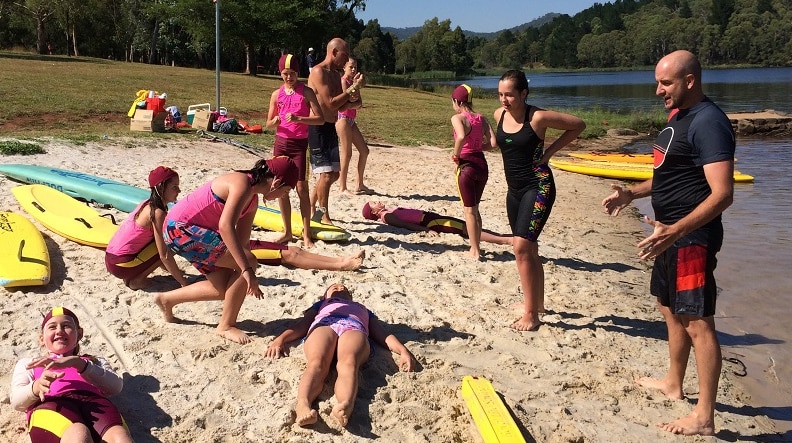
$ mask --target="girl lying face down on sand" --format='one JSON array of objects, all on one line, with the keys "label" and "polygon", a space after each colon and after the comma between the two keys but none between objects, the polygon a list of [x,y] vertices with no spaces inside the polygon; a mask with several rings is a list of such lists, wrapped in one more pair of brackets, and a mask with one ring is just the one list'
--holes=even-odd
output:
[{"label": "girl lying face down on sand", "polygon": [[330,413],[342,427],[347,425],[354,405],[358,386],[358,371],[362,364],[367,361],[371,351],[368,338],[400,355],[398,366],[403,372],[413,372],[418,365],[412,353],[393,335],[386,332],[380,320],[362,304],[353,301],[349,291],[343,284],[337,283],[328,287],[322,299],[305,311],[304,316],[273,340],[265,352],[267,357],[278,358],[286,354],[286,344],[304,337],[304,350],[307,361],[307,366],[299,382],[296,409],[297,425],[310,426],[318,421],[318,412],[312,405],[321,392],[335,355],[336,359],[337,378],[334,388],[337,404]]}]

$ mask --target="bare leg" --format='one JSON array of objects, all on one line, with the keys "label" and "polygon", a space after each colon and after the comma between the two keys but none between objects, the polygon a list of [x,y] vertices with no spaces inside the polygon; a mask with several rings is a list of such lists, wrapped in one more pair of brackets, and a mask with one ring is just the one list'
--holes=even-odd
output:
[{"label": "bare leg", "polygon": [[297,247],[289,247],[289,249],[282,252],[282,259],[283,263],[301,269],[308,269],[338,271],[350,271],[359,269],[365,257],[365,251],[361,250],[356,254],[343,257],[330,257],[312,253]]},{"label": "bare leg", "polygon": [[513,246],[513,236],[509,235],[504,235],[485,230],[481,230],[481,241],[494,244],[505,245]]},{"label": "bare leg", "polygon": [[334,389],[337,404],[333,409],[331,414],[341,426],[346,427],[353,409],[358,389],[358,371],[360,367],[369,357],[370,349],[367,336],[359,331],[347,331],[341,335],[338,340],[337,361],[336,367],[338,374]]},{"label": "bare leg", "polygon": [[668,345],[670,358],[668,371],[664,378],[660,379],[649,377],[642,377],[637,379],[636,383],[642,386],[659,391],[666,395],[668,398],[676,400],[682,399],[684,396],[682,387],[691,348],[692,342],[682,322],[681,317],[674,315],[668,307],[662,306],[658,300],[658,307],[666,322],[668,333]]},{"label": "bare leg", "polygon": [[304,246],[307,248],[311,248],[315,245],[310,235],[310,219],[312,214],[311,207],[311,203],[309,191],[309,184],[305,179],[297,182],[297,191],[300,201],[300,212],[303,224],[303,231],[302,233]]},{"label": "bare leg", "polygon": [[364,185],[364,177],[365,169],[370,150],[357,124],[354,124],[351,129],[352,133],[352,142],[357,149],[359,154],[357,166],[357,182],[356,193],[367,193],[371,192],[371,189]]},{"label": "bare leg", "polygon": [[524,294],[525,311],[522,317],[510,326],[515,329],[521,331],[529,331],[536,330],[541,324],[539,313],[544,311],[544,278],[543,267],[538,252],[538,243],[521,237],[513,236],[516,262],[521,282],[521,288]]},{"label": "bare leg", "polygon": [[471,207],[464,207],[467,234],[470,245],[470,249],[467,254],[467,257],[476,260],[480,260],[481,220],[478,205]]},{"label": "bare leg", "polygon": [[[227,339],[240,344],[246,344],[252,341],[249,336],[236,327],[236,324],[239,312],[247,294],[247,283],[239,271],[225,268],[206,275],[207,277],[217,289],[225,286],[222,312],[221,317],[216,330],[217,334]],[[230,252],[226,254],[230,257]]]},{"label": "bare leg", "polygon": [[291,205],[289,195],[287,194],[278,199],[279,209],[281,213],[282,221],[284,228],[284,234],[275,241],[278,243],[286,244],[293,240],[293,236],[291,218]]},{"label": "bare leg", "polygon": [[109,443],[133,443],[133,440],[128,430],[122,426],[117,425],[109,428],[102,436],[102,441]]},{"label": "bare leg", "polygon": [[162,311],[166,322],[177,322],[180,320],[173,315],[173,307],[181,303],[214,300],[222,300],[222,295],[209,280],[202,280],[186,286],[175,289],[171,291],[153,294],[155,303]]},{"label": "bare leg", "polygon": [[313,330],[305,340],[304,347],[307,363],[306,368],[301,377],[298,387],[296,410],[296,421],[299,426],[307,426],[316,423],[318,419],[318,412],[312,407],[315,400],[321,392],[335,352],[338,338],[334,331],[329,326],[319,326]]},{"label": "bare leg", "polygon": [[348,172],[352,154],[352,140],[351,136],[352,128],[348,119],[344,118],[339,118],[335,123],[339,141],[340,167],[339,182],[341,195],[352,195],[352,194],[347,187]]},{"label": "bare leg", "polygon": [[311,199],[312,203],[316,203],[320,207],[326,209],[321,219],[322,224],[323,223],[332,225],[332,221],[329,215],[329,207],[328,207],[330,187],[339,177],[339,172],[328,172],[324,173],[320,173],[314,191],[316,198]]},{"label": "bare leg", "polygon": [[61,437],[61,442],[88,443],[93,443],[93,439],[91,435],[90,431],[84,424],[80,423],[74,423],[66,428],[66,429]]},{"label": "bare leg", "polygon": [[674,434],[693,435],[714,435],[715,431],[714,422],[714,411],[722,361],[721,349],[717,338],[714,320],[712,316],[703,318],[682,316],[682,321],[691,340],[697,365],[697,373],[699,381],[699,398],[695,408],[690,414],[669,423],[660,424],[661,428]]},{"label": "bare leg", "polygon": [[158,260],[153,264],[140,274],[134,278],[127,280],[123,280],[126,286],[133,290],[143,289],[149,286],[150,282],[147,277],[155,270],[162,265],[162,261]]}]

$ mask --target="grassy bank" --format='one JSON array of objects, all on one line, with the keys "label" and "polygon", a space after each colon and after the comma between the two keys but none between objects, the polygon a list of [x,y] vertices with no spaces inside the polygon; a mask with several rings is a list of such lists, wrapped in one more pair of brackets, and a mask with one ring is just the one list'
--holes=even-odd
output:
[{"label": "grassy bank", "polygon": [[[138,90],[153,90],[168,93],[168,105],[177,105],[185,115],[189,105],[210,102],[214,108],[216,100],[215,71],[111,61],[81,57],[45,56],[0,51],[4,74],[0,78],[0,91],[4,92],[0,105],[0,136],[33,140],[44,135],[81,141],[117,136],[184,138],[184,134],[151,134],[130,132],[127,113]],[[359,115],[360,124],[368,141],[409,146],[429,145],[451,147],[450,119],[452,112],[449,96],[451,88],[429,92],[397,87],[370,85],[363,90],[365,108]],[[220,78],[221,104],[233,116],[252,124],[264,124],[270,93],[282,83],[277,76],[251,76],[234,73],[222,73]],[[627,128],[647,133],[663,124],[665,114],[661,109],[651,114],[619,114],[597,109],[566,109],[586,120],[588,127],[582,136],[588,138],[602,136],[608,128]],[[476,103],[477,109],[489,117],[498,104],[495,95],[483,98]],[[259,136],[242,136],[246,143],[257,145],[271,145],[271,132]]]}]

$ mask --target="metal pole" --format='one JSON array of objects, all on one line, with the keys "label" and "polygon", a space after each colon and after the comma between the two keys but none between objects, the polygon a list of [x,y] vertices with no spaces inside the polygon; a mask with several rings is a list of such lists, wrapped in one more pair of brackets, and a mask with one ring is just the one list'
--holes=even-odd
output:
[{"label": "metal pole", "polygon": [[221,51],[220,46],[220,0],[215,0],[216,40],[216,110],[219,111],[220,107],[220,55]]}]

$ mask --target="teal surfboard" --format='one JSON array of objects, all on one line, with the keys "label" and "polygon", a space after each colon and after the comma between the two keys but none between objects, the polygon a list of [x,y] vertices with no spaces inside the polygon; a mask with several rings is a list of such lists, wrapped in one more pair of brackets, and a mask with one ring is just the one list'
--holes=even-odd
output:
[{"label": "teal surfboard", "polygon": [[150,197],[150,191],[120,182],[81,172],[42,166],[17,164],[0,164],[0,173],[16,181],[29,184],[42,184],[57,190],[75,198],[110,206],[125,212],[131,212],[142,201]]}]

